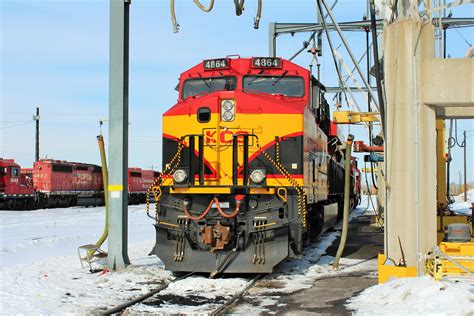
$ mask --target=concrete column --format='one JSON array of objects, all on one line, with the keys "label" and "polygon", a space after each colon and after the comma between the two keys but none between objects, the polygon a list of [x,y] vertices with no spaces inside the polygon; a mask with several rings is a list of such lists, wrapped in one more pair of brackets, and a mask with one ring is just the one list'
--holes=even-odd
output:
[{"label": "concrete column", "polygon": [[418,274],[422,275],[424,268],[423,256],[436,244],[436,131],[434,108],[424,104],[422,98],[422,58],[434,56],[434,29],[431,23],[426,23],[413,19],[409,9],[404,11],[405,20],[396,22],[386,27],[384,40],[385,64],[384,68],[387,103],[386,152],[387,202],[385,230],[386,236],[386,257],[398,265],[402,260],[402,247],[407,266],[417,267]]}]

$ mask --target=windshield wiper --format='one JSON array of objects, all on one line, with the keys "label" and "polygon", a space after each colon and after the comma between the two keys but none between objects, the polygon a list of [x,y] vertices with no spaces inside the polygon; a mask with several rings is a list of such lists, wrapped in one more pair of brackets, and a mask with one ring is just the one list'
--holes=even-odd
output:
[{"label": "windshield wiper", "polygon": [[[207,86],[208,90],[208,92],[211,92],[211,82],[212,78],[204,78],[200,75],[202,74],[199,74],[199,79]],[[205,80],[208,79],[209,79],[209,83]]]},{"label": "windshield wiper", "polygon": [[287,70],[283,72],[272,84],[273,87],[275,87],[278,82],[288,73],[288,70]]},{"label": "windshield wiper", "polygon": [[262,75],[262,74],[264,70],[262,70],[264,69],[260,70],[258,74],[256,74],[252,80],[247,83],[247,86],[250,86],[252,84],[258,79],[265,76]]}]

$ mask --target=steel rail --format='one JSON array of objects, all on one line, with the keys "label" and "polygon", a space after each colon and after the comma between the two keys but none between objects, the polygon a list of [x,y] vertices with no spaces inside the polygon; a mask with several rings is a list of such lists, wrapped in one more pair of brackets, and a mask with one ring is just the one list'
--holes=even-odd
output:
[{"label": "steel rail", "polygon": [[101,314],[99,315],[110,315],[115,314],[126,309],[127,308],[131,306],[141,302],[147,299],[165,289],[171,284],[186,278],[190,276],[196,274],[193,272],[180,277],[173,280],[163,285],[136,298],[112,308],[107,310]]},{"label": "steel rail", "polygon": [[[127,308],[142,302],[169,287],[169,285],[176,282],[184,279],[197,273],[193,272],[185,275],[181,277],[175,279],[161,286],[133,299],[109,309],[99,315],[110,315],[118,313],[125,310]],[[210,315],[222,315],[237,302],[242,298],[249,289],[256,285],[257,282],[262,279],[265,274],[258,274],[246,285],[244,289],[234,295],[227,301],[209,314]]]},{"label": "steel rail", "polygon": [[258,281],[259,281],[263,278],[264,274],[259,274],[251,280],[244,289],[239,292],[233,296],[232,297],[232,298],[222,305],[209,314],[211,316],[223,315],[242,298],[249,289],[256,285]]}]

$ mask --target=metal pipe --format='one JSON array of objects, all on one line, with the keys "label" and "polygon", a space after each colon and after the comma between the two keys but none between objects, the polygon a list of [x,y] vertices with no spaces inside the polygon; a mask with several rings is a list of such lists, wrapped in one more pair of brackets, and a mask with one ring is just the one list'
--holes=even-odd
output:
[{"label": "metal pipe", "polygon": [[36,110],[36,116],[34,117],[36,122],[36,126],[35,141],[35,161],[39,161],[39,122],[40,118],[39,111],[39,107],[37,107]]},{"label": "metal pipe", "polygon": [[378,45],[377,36],[377,32],[375,12],[375,7],[374,0],[370,0],[371,25],[372,31],[373,54],[374,56],[374,65],[377,88],[378,101],[381,118],[382,128],[384,136],[386,136],[385,129],[385,110],[383,94],[382,89],[382,84],[381,75],[379,67]]},{"label": "metal pipe", "polygon": [[189,162],[189,174],[190,180],[189,178],[190,184],[194,185],[195,181],[194,177],[195,173],[193,161],[194,160],[195,142],[195,138],[192,134],[189,138],[189,156],[188,154]]},{"label": "metal pipe", "polygon": [[351,153],[352,143],[355,137],[350,133],[347,138],[346,144],[345,161],[345,172],[344,199],[343,220],[343,224],[340,243],[337,252],[335,259],[333,263],[333,268],[338,270],[339,262],[341,257],[346,243],[349,221],[350,195],[351,171]]},{"label": "metal pipe", "polygon": [[304,41],[303,43],[303,47],[298,50],[295,54],[288,59],[288,61],[292,61],[295,58],[309,46],[309,42],[308,41]]},{"label": "metal pipe", "polygon": [[446,168],[447,168],[446,174],[447,176],[446,180],[447,184],[447,193],[446,191],[447,196],[447,200],[449,205],[451,200],[450,197],[450,164],[452,159],[451,156],[451,152],[452,144],[451,146],[452,139],[453,119],[450,119],[450,124],[448,142],[448,149],[447,160],[447,164]]},{"label": "metal pipe", "polygon": [[[370,55],[369,34],[369,27],[365,28],[366,34],[366,53],[367,51],[366,62],[367,80],[369,85],[371,84],[370,79]],[[370,121],[368,126],[369,130],[369,145],[372,145],[372,124]],[[368,112],[371,112],[371,102],[370,93],[368,93],[367,96],[367,102]]]},{"label": "metal pipe", "polygon": [[248,175],[249,171],[248,166],[249,142],[249,136],[247,135],[245,135],[243,136],[244,140],[243,147],[244,145],[243,152],[243,185],[247,185],[248,181]]},{"label": "metal pipe", "polygon": [[[342,75],[339,68],[336,58],[335,50],[334,50],[331,39],[330,38],[329,33],[324,17],[324,19],[322,19],[323,28],[325,31],[329,46],[330,46],[331,54],[332,55],[335,66],[336,71],[338,76],[340,88],[345,86],[342,80]],[[317,3],[319,11],[322,16],[323,10],[322,12],[321,1],[323,0],[318,0]],[[344,96],[347,103],[349,103],[345,89],[343,89]],[[339,105],[341,102],[341,100],[339,100]]]},{"label": "metal pipe", "polygon": [[204,185],[204,137],[203,135],[199,135],[198,137],[199,141],[199,164],[198,168],[199,176],[199,185]]},{"label": "metal pipe", "polygon": [[238,173],[237,175],[238,165],[238,135],[234,135],[233,137],[232,148],[232,173],[233,185],[237,185]]},{"label": "metal pipe", "polygon": [[464,177],[464,201],[467,202],[467,155],[467,148],[466,135],[466,131],[463,132],[464,138]]},{"label": "metal pipe", "polygon": [[323,4],[327,11],[328,15],[333,23],[348,53],[360,76],[369,92],[372,99],[373,99],[377,109],[380,111],[379,103],[377,102],[373,93],[360,67],[357,62],[351,49],[347,42],[345,37],[342,32],[342,31],[339,26],[333,15],[331,10],[327,5],[325,1],[325,0],[318,0],[318,4],[320,2],[319,1]]}]

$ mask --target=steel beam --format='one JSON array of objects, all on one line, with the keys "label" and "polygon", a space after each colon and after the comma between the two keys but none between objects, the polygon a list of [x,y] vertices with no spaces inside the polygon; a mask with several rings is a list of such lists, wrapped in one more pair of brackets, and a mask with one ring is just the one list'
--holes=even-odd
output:
[{"label": "steel beam", "polygon": [[[324,31],[321,23],[270,23],[270,34],[272,37],[275,33],[276,36],[287,34]],[[346,31],[365,31],[365,28],[370,28],[371,24],[370,20],[361,20],[363,21],[340,22],[338,24],[341,30]],[[446,25],[450,28],[472,26],[474,25],[474,18],[442,18],[441,20],[442,24]],[[332,23],[326,23],[327,27],[329,31],[335,31],[337,27]],[[377,28],[382,33],[382,24],[383,20],[379,19],[376,22]],[[273,28],[275,32],[271,32]]]},{"label": "steel beam", "polygon": [[[346,85],[345,89],[340,87],[325,87],[326,94],[327,93],[342,93],[344,90],[354,92],[359,92],[361,91],[366,92],[369,90],[365,87],[347,87]],[[377,87],[372,86],[371,89],[375,90]]]},{"label": "steel beam", "polygon": [[109,183],[108,188],[109,194],[108,198],[109,204],[108,220],[109,226],[108,249],[108,268],[114,270],[123,269],[129,263],[128,252],[128,169],[128,94],[129,84],[128,80],[129,58],[129,12],[130,0],[110,0],[110,19],[109,102]]},{"label": "steel beam", "polygon": [[278,23],[269,23],[269,56],[271,57],[275,57],[276,55],[276,36],[277,38],[276,25]]}]

